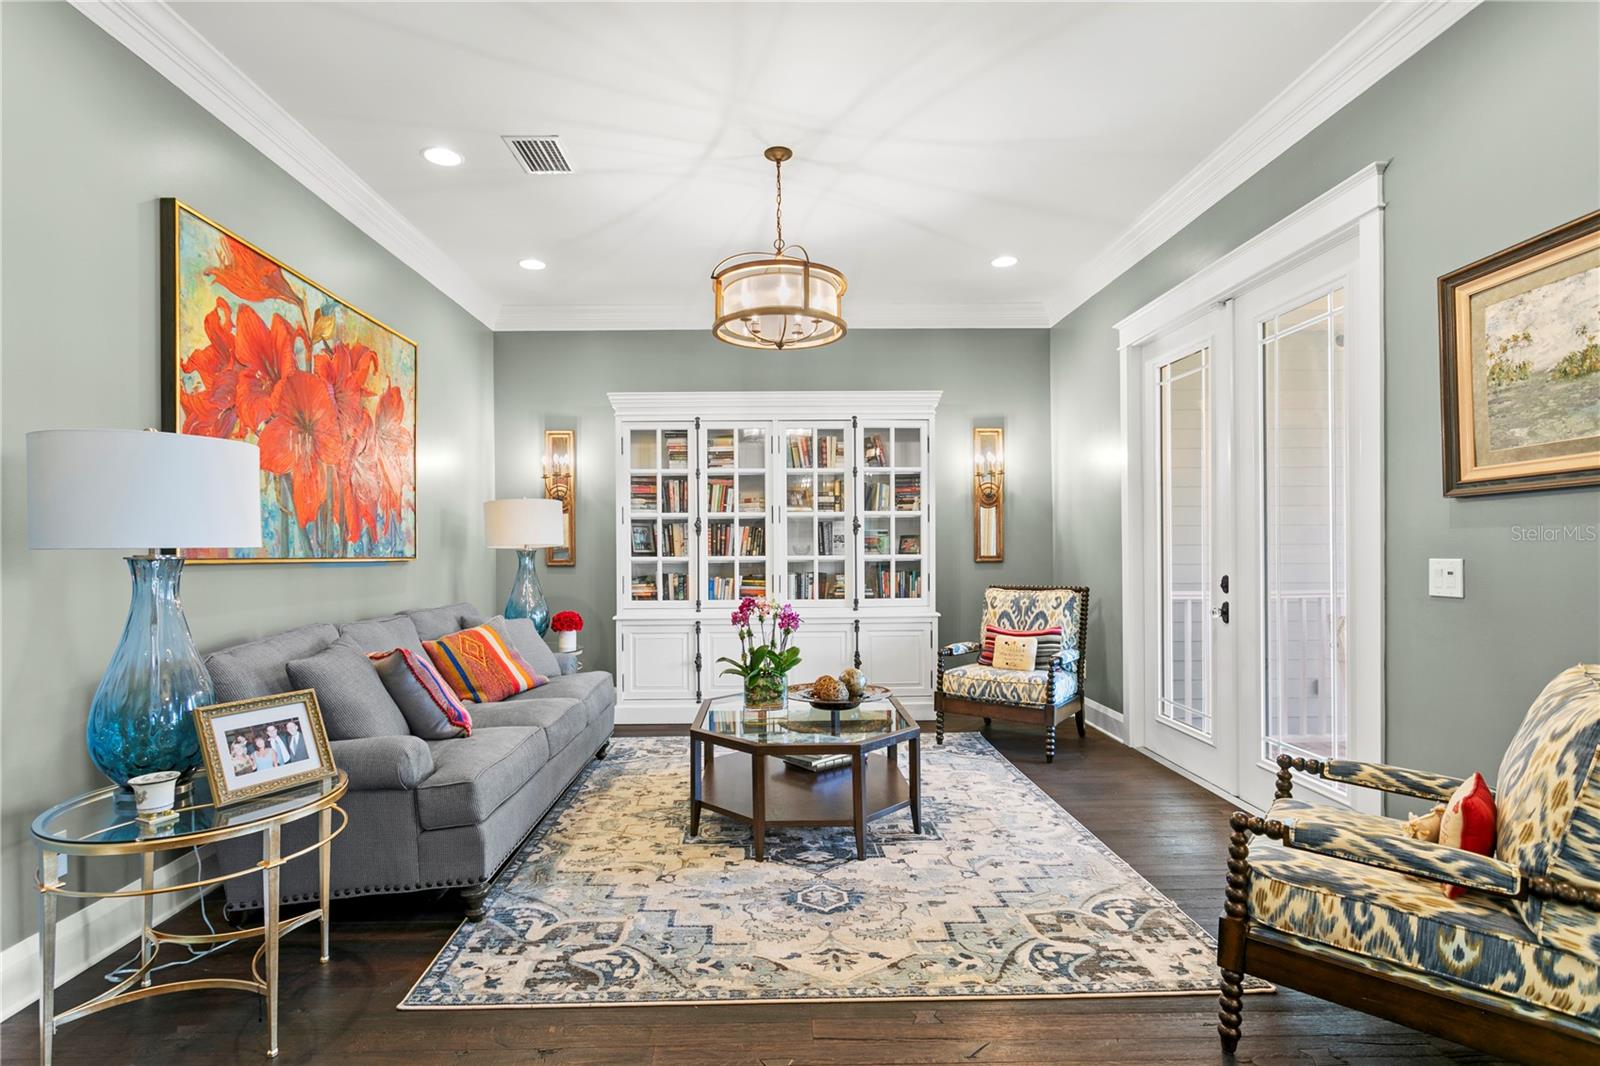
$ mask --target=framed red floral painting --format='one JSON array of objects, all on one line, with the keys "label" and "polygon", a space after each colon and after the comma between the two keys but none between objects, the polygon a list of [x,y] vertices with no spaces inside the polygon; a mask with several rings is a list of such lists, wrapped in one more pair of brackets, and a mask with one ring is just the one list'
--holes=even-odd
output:
[{"label": "framed red floral painting", "polygon": [[416,556],[416,343],[337,297],[298,272],[174,198],[162,200],[162,421],[168,431],[238,439],[257,444],[261,452],[262,548],[185,551],[192,562],[319,562],[409,560]]}]

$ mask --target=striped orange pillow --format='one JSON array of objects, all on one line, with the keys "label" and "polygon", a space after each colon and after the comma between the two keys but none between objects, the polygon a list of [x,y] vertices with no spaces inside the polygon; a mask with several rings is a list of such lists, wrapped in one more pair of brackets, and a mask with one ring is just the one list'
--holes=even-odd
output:
[{"label": "striped orange pillow", "polygon": [[423,646],[439,672],[460,699],[481,703],[498,702],[546,683],[549,679],[536,673],[520,655],[486,624],[445,636],[437,640],[423,642]]}]

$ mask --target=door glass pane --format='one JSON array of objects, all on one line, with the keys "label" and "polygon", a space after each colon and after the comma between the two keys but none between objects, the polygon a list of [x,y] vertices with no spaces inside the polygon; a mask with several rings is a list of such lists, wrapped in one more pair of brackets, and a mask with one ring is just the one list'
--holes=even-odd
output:
[{"label": "door glass pane", "polygon": [[1158,386],[1160,397],[1160,471],[1161,681],[1159,711],[1160,719],[1209,737],[1213,731],[1209,707],[1210,522],[1210,351],[1205,348],[1161,367]]},{"label": "door glass pane", "polygon": [[1345,527],[1344,292],[1337,288],[1260,324],[1264,409],[1263,413],[1266,576],[1264,614],[1265,646],[1263,756],[1270,761],[1283,753],[1327,759],[1348,755],[1348,720],[1345,703]]}]

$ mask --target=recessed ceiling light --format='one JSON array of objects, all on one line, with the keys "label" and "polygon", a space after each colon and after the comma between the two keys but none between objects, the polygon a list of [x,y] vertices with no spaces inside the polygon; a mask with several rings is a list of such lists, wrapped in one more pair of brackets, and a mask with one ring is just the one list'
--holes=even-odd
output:
[{"label": "recessed ceiling light", "polygon": [[991,260],[991,266],[997,268],[1008,268],[1016,265],[1018,261],[1017,257],[1010,255],[1002,255]]},{"label": "recessed ceiling light", "polygon": [[463,163],[463,157],[457,152],[445,146],[433,146],[424,149],[421,154],[429,162],[442,167],[453,167]]},{"label": "recessed ceiling light", "polygon": [[536,271],[540,271],[546,269],[546,263],[536,258],[526,258],[519,261],[518,265],[525,270]]}]

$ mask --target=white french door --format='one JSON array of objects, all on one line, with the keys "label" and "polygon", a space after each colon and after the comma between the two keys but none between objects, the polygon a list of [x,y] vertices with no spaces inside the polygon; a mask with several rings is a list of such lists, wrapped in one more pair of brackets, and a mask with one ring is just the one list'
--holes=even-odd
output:
[{"label": "white french door", "polygon": [[[1354,293],[1370,295],[1360,274],[1359,243],[1354,237],[1250,283],[1180,326],[1153,333],[1130,353],[1139,361],[1139,524],[1142,534],[1142,684],[1136,687],[1143,728],[1129,730],[1134,742],[1221,791],[1262,809],[1270,803],[1279,753],[1323,759],[1353,757],[1359,734],[1369,759],[1381,752],[1381,737],[1352,713],[1352,604],[1370,619],[1381,596],[1381,561],[1368,535],[1356,570],[1365,583],[1360,594],[1352,593],[1352,455],[1370,472],[1382,451],[1357,448],[1353,425],[1369,426],[1382,410],[1353,412],[1352,391],[1376,386],[1376,353],[1351,350],[1358,334]],[[1381,487],[1362,486],[1361,513],[1381,506]],[[1329,798],[1349,803],[1346,793],[1326,787]],[[1368,690],[1376,683],[1370,667],[1362,679]]]}]

